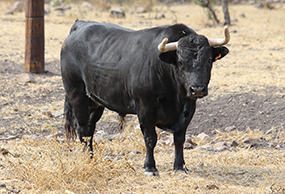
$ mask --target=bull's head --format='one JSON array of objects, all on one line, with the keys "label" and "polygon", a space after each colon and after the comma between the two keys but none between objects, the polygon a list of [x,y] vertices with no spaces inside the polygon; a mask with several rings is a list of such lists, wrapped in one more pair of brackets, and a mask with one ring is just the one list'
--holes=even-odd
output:
[{"label": "bull's head", "polygon": [[[227,27],[225,27],[225,37],[221,39],[208,39],[204,36],[200,35],[190,35],[182,37],[179,41],[167,44],[168,40],[166,37],[159,45],[158,49],[162,52],[159,57],[164,62],[176,65],[179,70],[179,75],[182,82],[186,90],[186,96],[192,98],[202,98],[208,94],[208,86],[210,79],[211,75],[212,63],[217,60],[222,58],[229,53],[228,48],[221,46],[228,43],[230,38],[229,31]],[[177,52],[170,52],[175,51]]]}]

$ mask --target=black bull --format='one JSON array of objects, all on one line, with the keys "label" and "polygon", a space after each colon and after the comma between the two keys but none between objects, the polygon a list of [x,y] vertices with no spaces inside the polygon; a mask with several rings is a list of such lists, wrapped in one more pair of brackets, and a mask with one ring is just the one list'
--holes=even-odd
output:
[{"label": "black bull", "polygon": [[[96,123],[102,115],[104,107],[117,112],[119,115],[134,114],[138,116],[140,127],[143,134],[147,151],[144,166],[146,175],[158,175],[153,154],[157,141],[155,126],[167,131],[173,133],[175,149],[174,170],[184,170],[183,146],[187,127],[194,114],[196,106],[196,99],[208,95],[208,84],[210,79],[212,64],[215,60],[220,59],[228,53],[228,49],[220,45],[210,46],[208,38],[198,35],[193,30],[182,24],[170,26],[163,26],[136,31],[128,29],[112,24],[80,21],[76,21],[71,29],[70,34],[62,45],[61,54],[61,69],[63,82],[66,93],[65,109],[66,117],[65,127],[68,139],[74,137],[77,131],[80,141],[89,145],[92,152],[92,141]],[[175,42],[166,49],[164,47],[167,40],[161,44],[163,48],[159,50],[158,46],[165,37],[169,42]],[[85,140],[86,136],[90,139]]]}]

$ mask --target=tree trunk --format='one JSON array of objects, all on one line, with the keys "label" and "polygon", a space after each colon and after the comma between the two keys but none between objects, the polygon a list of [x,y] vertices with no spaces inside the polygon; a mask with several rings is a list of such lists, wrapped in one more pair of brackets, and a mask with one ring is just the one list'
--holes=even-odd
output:
[{"label": "tree trunk", "polygon": [[220,24],[220,22],[217,17],[214,9],[213,9],[211,4],[209,0],[203,0],[200,2],[204,5],[203,6],[208,8],[217,24]]},{"label": "tree trunk", "polygon": [[228,0],[222,0],[222,7],[224,15],[225,23],[223,24],[227,25],[231,25],[230,17],[228,9]]}]

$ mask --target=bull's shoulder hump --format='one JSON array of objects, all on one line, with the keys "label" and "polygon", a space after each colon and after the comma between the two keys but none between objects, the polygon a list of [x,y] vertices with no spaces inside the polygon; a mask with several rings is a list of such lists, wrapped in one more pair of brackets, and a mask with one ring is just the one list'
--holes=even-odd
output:
[{"label": "bull's shoulder hump", "polygon": [[181,32],[184,33],[185,33],[185,35],[193,34],[197,34],[194,30],[190,28],[183,24],[176,24],[172,25],[168,27],[168,31],[172,32],[173,34],[177,34]]},{"label": "bull's shoulder hump", "polygon": [[173,24],[175,25],[170,25],[160,26],[148,29],[141,30],[141,31],[146,32],[151,32],[154,34],[156,34],[156,37],[159,37],[159,41],[161,41],[165,37],[169,39],[169,41],[178,41],[181,37],[193,34],[196,35],[197,33],[192,29],[183,24]]}]

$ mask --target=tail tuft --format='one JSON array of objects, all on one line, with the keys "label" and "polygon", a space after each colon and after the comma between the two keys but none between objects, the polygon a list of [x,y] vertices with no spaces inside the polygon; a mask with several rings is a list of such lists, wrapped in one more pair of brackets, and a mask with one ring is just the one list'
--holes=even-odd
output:
[{"label": "tail tuft", "polygon": [[126,123],[125,118],[124,119],[125,115],[123,114],[119,114],[119,116],[118,127],[119,131],[123,131],[125,123]]},{"label": "tail tuft", "polygon": [[77,123],[75,116],[74,118],[72,107],[66,95],[65,100],[64,109],[66,123],[65,121],[65,127],[64,125],[66,136],[68,141],[76,139],[77,135],[76,133]]}]

